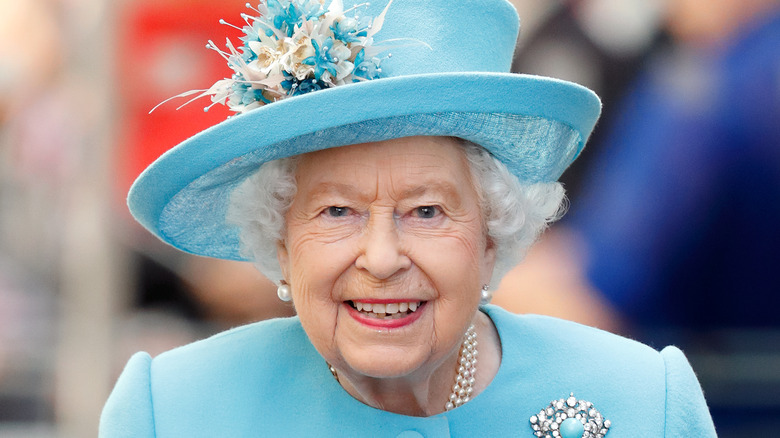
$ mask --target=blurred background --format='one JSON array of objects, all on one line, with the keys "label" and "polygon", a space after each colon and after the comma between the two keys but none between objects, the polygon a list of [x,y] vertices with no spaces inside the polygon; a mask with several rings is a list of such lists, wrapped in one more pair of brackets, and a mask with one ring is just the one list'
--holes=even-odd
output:
[{"label": "blurred background", "polygon": [[[514,0],[523,22],[513,70],[556,77],[587,85],[602,97],[605,112],[584,154],[563,177],[571,202],[570,213],[547,233],[503,283],[493,302],[516,312],[550,314],[614,331],[660,348],[675,343],[687,353],[701,381],[721,437],[774,436],[780,428],[780,288],[775,280],[780,258],[780,13],[778,0]],[[229,115],[222,107],[203,112],[204,101],[179,109],[174,102],[147,114],[157,103],[187,90],[205,88],[229,73],[221,58],[204,47],[207,40],[239,39],[237,30],[218,24],[220,17],[238,23],[246,0],[0,0],[0,437],[95,437],[100,410],[127,358],[138,349],[154,354],[244,323],[294,312],[275,298],[274,287],[249,265],[187,256],[159,243],[130,218],[123,200],[131,181],[163,151]]]}]

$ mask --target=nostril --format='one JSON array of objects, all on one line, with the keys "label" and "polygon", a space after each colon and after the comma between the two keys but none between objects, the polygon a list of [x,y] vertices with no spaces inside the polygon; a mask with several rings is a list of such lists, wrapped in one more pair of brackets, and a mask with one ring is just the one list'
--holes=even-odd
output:
[{"label": "nostril", "polygon": [[355,263],[357,268],[366,270],[375,278],[384,280],[390,277],[400,270],[408,269],[411,265],[411,261],[404,252],[398,232],[393,222],[381,222],[375,217],[363,236],[361,252]]},{"label": "nostril", "polygon": [[382,256],[376,257],[368,255],[362,255],[356,260],[355,264],[358,269],[362,269],[368,272],[375,278],[381,280],[385,280],[391,277],[400,271],[407,270],[411,265],[411,261],[407,256],[397,253],[393,255],[389,254]]}]

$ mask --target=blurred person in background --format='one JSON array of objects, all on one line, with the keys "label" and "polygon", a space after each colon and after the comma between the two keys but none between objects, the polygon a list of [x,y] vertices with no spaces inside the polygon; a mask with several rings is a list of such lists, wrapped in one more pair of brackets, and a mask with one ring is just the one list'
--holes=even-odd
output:
[{"label": "blurred person in background", "polygon": [[[621,103],[615,120],[606,126],[603,149],[590,164],[578,202],[574,203],[564,229],[557,230],[528,256],[525,268],[545,277],[548,303],[575,319],[595,325],[620,328],[653,345],[677,344],[690,353],[708,396],[720,437],[773,436],[780,425],[780,373],[777,366],[780,337],[780,296],[775,273],[780,259],[780,34],[780,2],[773,0],[676,0],[667,3],[666,27],[672,44],[655,52]],[[502,304],[519,311],[534,311],[525,304],[508,300]]]},{"label": "blurred person in background", "polygon": [[[599,122],[600,126],[611,126],[614,119],[620,115],[619,103],[641,70],[645,61],[666,39],[662,29],[666,2],[662,0],[552,0],[545,2],[530,0],[514,0],[524,20],[512,67],[515,72],[548,76],[583,84],[597,92],[603,103],[603,111]],[[516,312],[529,312],[557,316],[614,331],[622,331],[621,319],[607,301],[583,286],[579,255],[566,236],[566,229],[558,229],[544,235],[541,244],[533,247],[528,258],[520,265],[508,273],[504,286],[497,291],[494,302]],[[590,164],[604,147],[606,130],[597,129],[589,140],[587,153],[580,157],[560,179],[567,189],[567,196],[575,205],[579,203],[582,181],[590,168]]]},{"label": "blurred person in background", "polygon": [[[640,70],[644,59],[660,42],[664,0],[552,0],[541,2],[537,0],[514,0],[524,19],[522,31],[516,49],[511,71],[553,77],[582,84],[594,90],[602,99],[603,107],[600,125],[609,124],[616,114],[617,103]],[[573,165],[562,178],[569,198],[575,201],[579,192],[582,174],[603,143],[602,130],[596,130],[589,141],[588,148],[589,152]]]}]

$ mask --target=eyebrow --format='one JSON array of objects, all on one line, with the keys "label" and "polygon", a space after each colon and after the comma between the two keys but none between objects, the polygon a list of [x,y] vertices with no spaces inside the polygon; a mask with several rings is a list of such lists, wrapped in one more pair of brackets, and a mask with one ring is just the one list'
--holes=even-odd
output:
[{"label": "eyebrow", "polygon": [[415,187],[410,188],[405,190],[400,193],[403,199],[410,198],[419,197],[431,192],[436,193],[440,193],[446,196],[448,199],[455,198],[458,192],[454,184],[437,180]]},{"label": "eyebrow", "polygon": [[336,195],[352,197],[366,196],[358,187],[348,184],[333,182],[321,182],[316,184],[313,188],[307,192],[307,198],[310,199],[318,195]]},{"label": "eyebrow", "polygon": [[[405,199],[421,197],[428,193],[440,193],[450,202],[456,200],[460,200],[455,184],[438,180],[412,187],[403,190],[398,193],[401,199]],[[335,195],[358,199],[367,197],[367,194],[358,187],[349,184],[334,182],[322,182],[316,184],[315,187],[308,191],[306,198],[310,200],[320,195]]]}]

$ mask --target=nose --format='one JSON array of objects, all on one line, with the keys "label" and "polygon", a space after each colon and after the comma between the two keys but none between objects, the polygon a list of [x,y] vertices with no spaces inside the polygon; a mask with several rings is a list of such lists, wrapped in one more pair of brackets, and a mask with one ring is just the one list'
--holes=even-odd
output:
[{"label": "nose", "polygon": [[372,218],[369,223],[362,237],[361,253],[356,260],[355,264],[358,269],[363,269],[377,279],[384,280],[389,278],[400,271],[408,269],[411,265],[411,261],[403,250],[394,218]]}]

